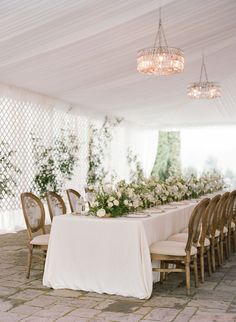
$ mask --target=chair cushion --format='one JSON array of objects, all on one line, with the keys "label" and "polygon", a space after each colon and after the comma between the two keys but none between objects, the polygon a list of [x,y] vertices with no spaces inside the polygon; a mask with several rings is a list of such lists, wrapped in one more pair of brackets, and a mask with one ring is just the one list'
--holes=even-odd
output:
[{"label": "chair cushion", "polygon": [[49,234],[42,234],[44,235],[39,235],[33,238],[30,242],[30,244],[35,245],[48,245],[49,239]]},{"label": "chair cushion", "polygon": [[[186,252],[185,250],[186,244],[181,242],[172,241],[166,240],[168,241],[159,241],[154,243],[150,246],[150,250],[151,254],[167,255],[174,256],[186,256]],[[191,255],[193,255],[197,254],[197,249],[194,247],[192,247],[191,250]]]},{"label": "chair cushion", "polygon": [[[173,235],[168,238],[168,240],[176,241],[178,242],[182,242],[186,244],[188,239],[188,233],[180,233]],[[205,238],[204,242],[204,246],[209,246],[210,244],[210,242],[208,238]],[[200,244],[199,241],[197,247],[200,247]]]}]

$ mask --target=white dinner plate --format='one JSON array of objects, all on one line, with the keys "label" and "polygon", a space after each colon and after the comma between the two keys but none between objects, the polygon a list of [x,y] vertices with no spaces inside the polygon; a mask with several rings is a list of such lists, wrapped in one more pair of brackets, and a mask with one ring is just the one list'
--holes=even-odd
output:
[{"label": "white dinner plate", "polygon": [[166,211],[163,209],[164,210],[160,209],[155,209],[151,210],[146,210],[145,213],[154,214],[160,213],[164,213]]},{"label": "white dinner plate", "polygon": [[145,213],[132,213],[134,214],[129,214],[125,216],[128,218],[145,218],[151,216],[149,214]]},{"label": "white dinner plate", "polygon": [[161,209],[165,209],[166,210],[171,209],[175,209],[178,207],[176,206],[166,205],[168,206],[163,205],[162,207],[161,205]]}]

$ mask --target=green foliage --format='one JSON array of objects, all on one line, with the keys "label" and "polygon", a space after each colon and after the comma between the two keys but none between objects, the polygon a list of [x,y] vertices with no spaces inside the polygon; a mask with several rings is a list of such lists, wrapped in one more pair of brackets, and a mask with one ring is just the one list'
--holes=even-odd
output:
[{"label": "green foliage", "polygon": [[151,175],[160,179],[161,180],[165,180],[171,176],[177,176],[181,173],[180,158],[180,132],[173,131],[169,132],[159,131],[158,147],[157,154],[153,169]]},{"label": "green foliage", "polygon": [[144,176],[144,172],[141,164],[138,158],[137,154],[133,154],[132,150],[129,148],[128,147],[127,154],[127,159],[130,171],[130,181],[133,182],[140,182],[143,180]]},{"label": "green foliage", "polygon": [[100,128],[95,126],[94,124],[90,124],[90,130],[89,151],[88,162],[89,166],[87,180],[88,185],[101,184],[104,179],[108,173],[104,167],[104,161],[107,149],[113,138],[112,134],[112,130],[123,120],[117,118],[115,119],[110,119],[106,116],[102,125]]},{"label": "green foliage", "polygon": [[4,141],[0,141],[0,200],[7,196],[14,196],[12,189],[17,186],[17,181],[16,183],[15,177],[21,173],[20,169],[15,165],[14,160],[15,151],[11,149],[9,145],[5,142]]},{"label": "green foliage", "polygon": [[32,133],[31,135],[33,146],[34,165],[36,169],[36,173],[33,182],[33,188],[43,197],[47,191],[60,192],[66,180],[71,180],[73,173],[75,167],[78,161],[77,153],[79,149],[77,138],[74,134],[69,133],[63,129],[61,129],[60,135],[56,138],[51,146],[46,146],[42,143],[42,139],[37,137]]}]

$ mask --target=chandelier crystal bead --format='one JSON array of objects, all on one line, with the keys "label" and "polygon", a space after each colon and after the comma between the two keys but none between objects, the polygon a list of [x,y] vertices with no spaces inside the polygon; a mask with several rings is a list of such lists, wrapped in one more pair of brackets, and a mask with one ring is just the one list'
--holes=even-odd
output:
[{"label": "chandelier crystal bead", "polygon": [[143,73],[149,75],[168,75],[180,73],[184,70],[184,53],[181,49],[173,47],[168,46],[162,25],[161,14],[160,10],[159,26],[158,30],[153,47],[151,47],[139,50],[137,54],[137,68],[138,72]]},{"label": "chandelier crystal bead", "polygon": [[[204,56],[202,59],[202,63],[199,82],[190,83],[187,89],[187,95],[192,99],[213,99],[217,98],[221,96],[221,88],[219,84],[215,82],[209,82],[205,64],[204,60]],[[205,75],[205,80],[202,80],[203,76],[203,72]]]}]

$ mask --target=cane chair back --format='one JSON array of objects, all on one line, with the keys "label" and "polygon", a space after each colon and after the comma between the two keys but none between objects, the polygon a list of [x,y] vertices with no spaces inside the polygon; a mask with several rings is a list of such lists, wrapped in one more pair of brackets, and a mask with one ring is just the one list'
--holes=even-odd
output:
[{"label": "cane chair back", "polygon": [[81,212],[83,209],[84,205],[84,201],[82,197],[79,192],[73,189],[69,189],[67,190],[66,190],[70,206],[72,212],[76,212],[81,213]]},{"label": "cane chair back", "polygon": [[46,193],[46,198],[48,206],[50,217],[52,222],[54,216],[56,216],[66,214],[66,207],[64,201],[60,195],[54,192],[51,191]]},{"label": "cane chair back", "polygon": [[29,192],[26,192],[21,194],[21,202],[25,221],[29,238],[31,241],[32,239],[32,234],[41,230],[44,235],[45,233],[45,227],[44,229],[45,221],[45,212],[44,207],[41,201],[38,197],[33,194]]},{"label": "cane chair back", "polygon": [[202,220],[202,231],[200,243],[203,242],[205,237],[210,238],[211,236],[215,236],[217,217],[217,205],[221,198],[221,196],[222,195],[218,194],[211,199],[205,213],[205,215]]},{"label": "cane chair back", "polygon": [[189,220],[188,229],[188,239],[186,245],[186,253],[191,251],[191,247],[193,246],[197,247],[201,231],[201,222],[202,218],[204,215],[207,207],[210,201],[210,199],[209,198],[205,198],[199,202],[194,209]]},{"label": "cane chair back", "polygon": [[[38,197],[31,193],[27,192],[21,194],[21,202],[29,239],[28,244],[28,255],[27,272],[26,277],[29,278],[30,274],[32,260],[33,250],[35,247],[44,251],[43,256],[43,261],[45,260],[45,256],[47,249],[48,245],[49,235],[45,231],[45,212],[44,207],[42,203]],[[41,230],[41,235],[37,234],[33,237],[33,233],[37,233]]]},{"label": "cane chair back", "polygon": [[227,210],[227,225],[228,229],[231,229],[231,225],[234,215],[236,203],[236,190],[235,190],[231,192],[228,199]]},{"label": "cane chair back", "polygon": [[227,217],[228,201],[230,194],[230,192],[225,192],[221,197],[221,198],[218,204],[217,210],[218,220],[218,228],[221,234],[223,234],[224,228],[227,222]]}]

